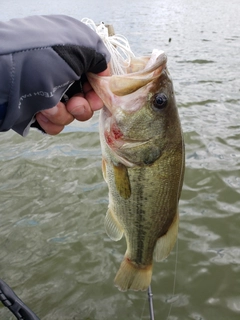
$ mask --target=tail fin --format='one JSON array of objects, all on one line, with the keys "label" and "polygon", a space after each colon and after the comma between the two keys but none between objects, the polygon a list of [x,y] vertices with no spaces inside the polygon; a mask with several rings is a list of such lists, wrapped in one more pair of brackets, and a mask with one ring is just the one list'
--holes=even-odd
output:
[{"label": "tail fin", "polygon": [[146,290],[149,286],[151,282],[152,272],[152,265],[147,266],[142,268],[135,265],[127,258],[125,257],[121,264],[116,276],[114,280],[115,285],[117,286],[119,290],[124,291],[131,289],[137,291],[142,291]]}]

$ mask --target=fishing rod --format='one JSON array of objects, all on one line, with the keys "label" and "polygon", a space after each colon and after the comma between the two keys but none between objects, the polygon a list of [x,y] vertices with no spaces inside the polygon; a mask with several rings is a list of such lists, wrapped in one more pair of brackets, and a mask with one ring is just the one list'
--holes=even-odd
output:
[{"label": "fishing rod", "polygon": [[[3,304],[6,307],[11,311],[18,320],[40,320],[20,299],[10,287],[1,279],[0,280],[0,300]],[[150,320],[154,320],[153,295],[151,288],[151,284],[148,288],[148,298],[149,304]]]},{"label": "fishing rod", "polygon": [[151,287],[151,285],[149,285],[148,290],[148,294],[149,308],[150,316],[150,320],[154,320],[154,315],[153,300],[153,295]]},{"label": "fishing rod", "polygon": [[3,304],[6,307],[11,311],[18,320],[40,320],[20,299],[10,287],[1,279],[0,280],[0,300]]}]

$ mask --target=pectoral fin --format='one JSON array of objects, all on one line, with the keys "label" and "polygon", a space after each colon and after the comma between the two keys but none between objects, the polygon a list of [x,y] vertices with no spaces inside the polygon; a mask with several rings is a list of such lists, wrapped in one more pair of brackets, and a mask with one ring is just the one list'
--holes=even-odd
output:
[{"label": "pectoral fin", "polygon": [[156,261],[159,261],[157,262],[164,260],[169,255],[175,244],[177,238],[178,232],[179,216],[178,211],[170,227],[165,235],[158,239],[155,249],[154,256]]},{"label": "pectoral fin", "polygon": [[122,164],[118,164],[120,165],[114,166],[114,173],[116,189],[117,189],[119,193],[122,198],[127,199],[131,196],[131,188],[128,173],[127,167],[126,167]]},{"label": "pectoral fin", "polygon": [[123,235],[123,231],[120,224],[119,223],[114,215],[110,209],[108,209],[105,219],[105,228],[106,232],[111,239],[115,241],[117,241],[121,239]]}]

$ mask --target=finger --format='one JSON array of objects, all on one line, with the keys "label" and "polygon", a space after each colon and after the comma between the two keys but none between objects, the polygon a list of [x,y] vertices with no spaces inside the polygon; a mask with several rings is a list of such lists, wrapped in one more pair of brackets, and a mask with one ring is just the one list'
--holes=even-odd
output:
[{"label": "finger", "polygon": [[89,104],[92,111],[96,111],[101,109],[103,106],[104,105],[102,101],[98,95],[97,95],[93,89],[91,90],[85,94],[85,97]]},{"label": "finger", "polygon": [[70,123],[74,120],[74,117],[68,112],[64,103],[60,102],[54,107],[46,110],[41,111],[40,113],[45,116],[48,120],[54,124],[62,126],[66,125]]},{"label": "finger", "polygon": [[93,112],[88,102],[84,97],[83,99],[83,94],[78,94],[74,96],[67,102],[66,107],[68,112],[75,118],[80,121],[84,121],[88,120],[92,117],[93,113]]},{"label": "finger", "polygon": [[[83,91],[85,95],[85,97],[89,104],[92,110],[95,111],[100,109],[103,107],[103,103],[99,96],[96,94],[89,82],[85,82],[83,85]],[[109,76],[110,74],[110,67],[108,64],[108,68],[102,72],[97,74],[100,76]]]},{"label": "finger", "polygon": [[41,113],[36,114],[36,119],[39,124],[43,130],[47,133],[51,135],[55,135],[60,133],[64,128],[64,125],[58,125],[54,123],[53,123],[46,117],[40,112]]},{"label": "finger", "polygon": [[89,82],[87,81],[85,82],[84,83],[82,87],[83,93],[85,94],[90,91],[93,90],[93,89]]},{"label": "finger", "polygon": [[[83,85],[83,91],[86,95],[87,92],[94,90],[93,89],[89,82],[87,80]],[[110,76],[110,67],[108,64],[108,68],[102,72],[101,72],[96,75],[103,76]]]},{"label": "finger", "polygon": [[110,62],[107,66],[107,70],[106,68],[103,72],[98,73],[99,76],[110,76],[111,75],[111,71]]}]

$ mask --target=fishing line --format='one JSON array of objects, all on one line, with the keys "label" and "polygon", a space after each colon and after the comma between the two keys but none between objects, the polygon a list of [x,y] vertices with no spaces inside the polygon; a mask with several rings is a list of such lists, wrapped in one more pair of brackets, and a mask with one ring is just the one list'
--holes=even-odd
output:
[{"label": "fishing line", "polygon": [[118,75],[127,73],[127,69],[131,63],[131,59],[135,56],[130,47],[128,40],[122,35],[116,34],[109,36],[109,32],[107,27],[105,25],[103,21],[97,26],[91,19],[87,18],[83,18],[81,21],[88,26],[99,35],[102,40],[107,48],[111,56],[111,59],[110,63],[112,74],[116,74]]},{"label": "fishing line", "polygon": [[177,237],[176,246],[176,256],[175,263],[174,274],[173,289],[172,294],[172,298],[170,298],[170,300],[172,299],[172,302],[171,302],[168,314],[166,320],[168,320],[170,316],[172,309],[173,303],[173,301],[174,303],[173,298],[175,294],[176,286],[177,270],[178,254],[178,239]]},{"label": "fishing line", "polygon": [[144,299],[144,302],[142,311],[141,315],[140,320],[142,320],[145,309],[146,305],[146,301],[148,300]]},{"label": "fishing line", "polygon": [[[178,240],[177,238],[176,245],[176,254],[174,270],[174,275],[173,286],[172,297],[168,300],[172,300],[169,309],[168,314],[166,320],[168,320],[170,316],[172,309],[174,301],[173,300],[175,294],[176,286],[177,271],[178,253]],[[155,320],[153,302],[153,295],[151,287],[151,284],[148,289],[148,296],[149,308],[150,320]],[[142,314],[140,320],[141,318],[142,320],[145,309],[146,303],[146,299],[145,298]]]},{"label": "fishing line", "polygon": [[[173,298],[175,294],[176,286],[177,271],[178,253],[178,246],[179,246],[178,242],[178,238],[177,236],[176,247],[176,253],[175,266],[174,275],[173,288],[172,297],[172,301],[170,305],[169,312],[166,320],[168,320],[172,310],[173,302]],[[183,151],[182,157],[182,161],[180,177],[184,174],[184,170],[185,158],[184,153]],[[184,150],[184,144],[183,133],[181,129],[182,146],[182,150]],[[179,181],[179,190],[181,187],[181,178]],[[180,197],[178,194],[178,200]],[[179,194],[179,192],[177,193]],[[179,216],[179,213],[178,214]]]},{"label": "fishing line", "polygon": [[[110,65],[112,74],[116,74],[119,75],[127,73],[127,69],[130,65],[132,60],[135,56],[131,49],[128,41],[123,35],[115,34],[109,36],[109,32],[107,27],[105,25],[103,21],[97,26],[94,21],[88,18],[83,18],[81,21],[88,26],[99,35],[102,40],[110,53],[111,57]],[[148,296],[149,308],[150,320],[154,320],[153,296],[151,288],[151,284],[148,289]],[[144,310],[145,310],[146,300],[145,300],[143,309],[141,317],[142,318]]]},{"label": "fishing line", "polygon": [[[111,57],[110,63],[112,74],[115,74],[119,75],[127,73],[127,69],[131,63],[131,59],[135,57],[135,56],[130,47],[128,40],[122,35],[116,34],[109,36],[109,32],[107,27],[105,25],[103,21],[98,25],[95,24],[94,21],[88,18],[83,18],[81,21],[89,27],[98,34],[104,43],[110,53]],[[150,320],[154,320],[153,295],[150,284],[148,291],[148,296],[149,308]],[[171,299],[173,299],[175,293],[176,285],[177,264],[178,256],[178,238],[176,244],[176,256],[174,274],[173,290]],[[170,307],[166,320],[168,320],[170,316],[173,304],[172,300]],[[142,313],[141,318],[142,319],[146,304],[146,300],[145,300]],[[183,171],[183,164],[182,169]]]}]

